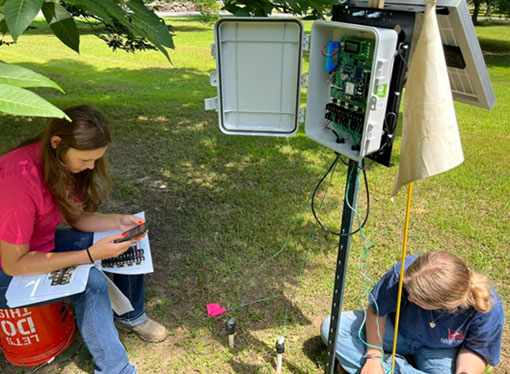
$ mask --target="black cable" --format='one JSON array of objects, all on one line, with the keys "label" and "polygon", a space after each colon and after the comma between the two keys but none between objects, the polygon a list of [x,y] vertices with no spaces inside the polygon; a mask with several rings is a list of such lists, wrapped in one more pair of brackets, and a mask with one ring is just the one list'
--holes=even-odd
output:
[{"label": "black cable", "polygon": [[[394,137],[394,133],[396,129],[397,123],[398,122],[397,115],[395,112],[387,112],[384,118],[383,125],[383,130],[386,135],[386,140],[376,153],[378,154],[382,154],[386,147],[392,144],[393,142]],[[389,115],[393,115],[393,125],[391,126],[388,125],[388,117]]]},{"label": "black cable", "polygon": [[339,155],[339,157],[341,161],[345,166],[349,166],[349,163],[347,162]]},{"label": "black cable", "polygon": [[[313,215],[318,224],[327,232],[334,235],[339,236],[347,236],[352,235],[360,231],[365,225],[368,219],[370,210],[370,197],[366,172],[365,166],[361,167],[360,169],[363,173],[365,185],[367,202],[367,210],[365,218],[363,222],[360,227],[356,230],[352,232],[348,233],[342,233],[336,232],[330,229],[323,224],[320,220],[316,214],[314,204],[314,200],[318,189],[323,181],[333,168],[334,165],[336,165],[336,161],[332,163],[332,164],[316,185],[312,194],[311,201],[311,207]],[[338,153],[337,155],[337,159],[339,158],[344,162]],[[362,162],[364,166],[364,160]]]}]

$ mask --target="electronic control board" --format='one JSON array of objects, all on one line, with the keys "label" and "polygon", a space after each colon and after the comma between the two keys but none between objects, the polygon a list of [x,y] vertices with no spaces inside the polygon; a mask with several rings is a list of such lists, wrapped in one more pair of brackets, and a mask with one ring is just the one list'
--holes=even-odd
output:
[{"label": "electronic control board", "polygon": [[374,41],[350,37],[344,37],[339,44],[337,61],[337,65],[332,72],[330,92],[330,99],[326,106],[325,119],[325,126],[336,134],[338,143],[345,143],[345,137],[351,137],[352,150],[359,150],[362,137],[368,97],[368,92],[373,61]]}]

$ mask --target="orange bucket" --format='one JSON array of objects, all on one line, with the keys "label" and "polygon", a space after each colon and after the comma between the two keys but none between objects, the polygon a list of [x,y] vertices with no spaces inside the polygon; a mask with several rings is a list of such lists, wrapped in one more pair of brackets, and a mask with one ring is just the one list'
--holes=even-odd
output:
[{"label": "orange bucket", "polygon": [[67,348],[72,342],[76,334],[76,327],[74,315],[65,302],[60,302],[42,306],[12,309],[0,309],[0,346],[7,360],[15,366],[33,366],[48,362]]}]

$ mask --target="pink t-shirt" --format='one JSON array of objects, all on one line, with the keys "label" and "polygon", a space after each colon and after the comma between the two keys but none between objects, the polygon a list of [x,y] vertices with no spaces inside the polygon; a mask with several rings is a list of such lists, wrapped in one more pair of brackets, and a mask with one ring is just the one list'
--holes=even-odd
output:
[{"label": "pink t-shirt", "polygon": [[17,149],[0,157],[0,240],[14,244],[29,244],[29,251],[50,252],[54,247],[54,236],[56,227],[62,222],[61,216],[51,193],[44,180],[44,174],[40,161],[41,143],[35,143]]}]

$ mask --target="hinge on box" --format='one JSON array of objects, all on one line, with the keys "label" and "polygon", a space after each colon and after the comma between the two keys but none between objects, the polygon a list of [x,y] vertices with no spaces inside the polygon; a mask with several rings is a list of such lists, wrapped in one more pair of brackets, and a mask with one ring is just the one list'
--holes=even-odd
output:
[{"label": "hinge on box", "polygon": [[310,47],[310,34],[305,34],[303,38],[303,40],[302,47],[304,51],[309,51]]},{"label": "hinge on box", "polygon": [[218,76],[217,71],[212,71],[210,74],[210,85],[216,87],[218,86]]},{"label": "hinge on box", "polygon": [[218,97],[212,97],[214,98],[210,98],[204,99],[205,106],[205,110],[218,110]]},{"label": "hinge on box", "polygon": [[211,46],[211,53],[212,57],[216,60],[217,58],[216,47],[215,43],[212,43]]},{"label": "hinge on box", "polygon": [[298,122],[300,123],[304,123],[305,121],[305,116],[306,108],[300,108],[298,111]]},{"label": "hinge on box", "polygon": [[300,87],[303,88],[307,88],[308,86],[308,77],[309,73],[303,73],[300,77]]}]

